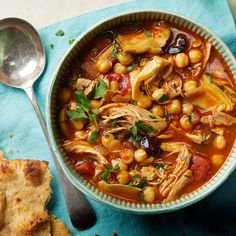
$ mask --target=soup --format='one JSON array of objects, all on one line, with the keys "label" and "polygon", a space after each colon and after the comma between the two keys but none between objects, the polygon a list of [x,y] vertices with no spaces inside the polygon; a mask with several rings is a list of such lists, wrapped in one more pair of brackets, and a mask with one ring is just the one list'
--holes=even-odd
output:
[{"label": "soup", "polygon": [[234,143],[236,132],[235,103],[236,99],[235,82],[229,69],[221,56],[211,44],[193,32],[181,27],[161,21],[150,21],[128,23],[100,34],[89,44],[72,64],[61,84],[58,95],[58,125],[61,136],[61,142],[73,165],[76,172],[102,191],[111,196],[128,201],[154,203],[168,202],[191,192],[208,182],[222,166],[229,155]]}]

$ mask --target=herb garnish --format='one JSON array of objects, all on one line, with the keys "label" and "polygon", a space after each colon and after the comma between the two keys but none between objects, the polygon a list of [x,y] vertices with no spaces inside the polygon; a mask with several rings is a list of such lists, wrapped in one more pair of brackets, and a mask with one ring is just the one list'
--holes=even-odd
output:
[{"label": "herb garnish", "polygon": [[151,133],[156,132],[156,128],[155,130],[152,126],[144,124],[142,121],[139,121],[135,123],[135,126],[137,126],[137,128],[146,133]]},{"label": "herb garnish", "polygon": [[145,175],[142,179],[139,175],[135,175],[131,177],[132,179],[132,181],[128,183],[128,186],[133,186],[138,187],[142,189],[146,187],[148,183],[147,182],[147,178]]},{"label": "herb garnish", "polygon": [[75,110],[69,110],[67,111],[67,115],[72,119],[76,120],[80,120],[86,118],[87,118],[87,116],[83,110],[84,109],[79,108]]},{"label": "herb garnish", "polygon": [[97,130],[95,131],[93,131],[89,137],[89,143],[93,144],[98,137],[99,137],[99,131]]},{"label": "herb garnish", "polygon": [[158,99],[158,103],[159,101],[160,103],[168,101],[170,99],[169,95],[165,94],[164,94]]},{"label": "herb garnish", "polygon": [[89,99],[85,96],[82,90],[77,90],[75,93],[75,100],[76,104],[80,107],[75,110],[68,110],[67,112],[68,116],[72,119],[79,120],[86,118],[88,118],[92,121],[96,121],[96,113],[94,110],[90,111],[89,109],[90,103]]},{"label": "herb garnish", "polygon": [[191,113],[189,116],[188,114],[188,119],[190,123],[192,122],[192,118]]},{"label": "herb garnish", "polygon": [[101,176],[102,179],[106,181],[107,181],[107,180],[111,173],[112,173],[120,169],[119,165],[117,163],[114,168],[112,167],[105,166],[106,168],[102,175]]},{"label": "herb garnish", "polygon": [[64,34],[64,30],[63,32],[61,29],[59,30],[54,34],[57,36],[64,36],[65,32]]},{"label": "herb garnish", "polygon": [[143,34],[144,32],[145,36],[150,37],[152,36],[152,32],[146,29],[145,28]]},{"label": "herb garnish", "polygon": [[107,85],[106,84],[102,79],[99,84],[97,83],[95,88],[94,97],[96,99],[104,97],[106,89],[107,89]]},{"label": "herb garnish", "polygon": [[116,121],[112,121],[111,125],[112,127],[116,127],[118,124],[118,122]]},{"label": "herb garnish", "polygon": [[68,41],[69,45],[74,44],[72,43],[76,40],[75,39],[71,39],[69,40]]},{"label": "herb garnish", "polygon": [[117,61],[118,60],[117,55],[118,50],[119,46],[118,44],[115,44],[114,48],[112,52],[113,59],[114,57]]},{"label": "herb garnish", "polygon": [[53,49],[54,49],[54,44],[49,44],[50,48]]},{"label": "herb garnish", "polygon": [[125,56],[127,54],[123,51],[122,51],[119,53],[123,56]]},{"label": "herb garnish", "polygon": [[164,169],[164,164],[162,163],[153,163],[153,166],[158,169]]},{"label": "herb garnish", "polygon": [[134,66],[128,66],[127,69],[129,72],[133,71],[134,70]]}]

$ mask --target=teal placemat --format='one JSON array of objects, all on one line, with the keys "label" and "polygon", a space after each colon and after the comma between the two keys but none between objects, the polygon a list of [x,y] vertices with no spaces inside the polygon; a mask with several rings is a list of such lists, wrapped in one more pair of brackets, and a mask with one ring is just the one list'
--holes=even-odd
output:
[{"label": "teal placemat", "polygon": [[[0,146],[5,152],[8,158],[12,159],[18,157],[46,160],[50,161],[50,168],[54,177],[51,185],[53,190],[52,198],[49,204],[50,210],[66,223],[74,235],[78,235],[93,236],[98,233],[101,236],[110,236],[113,232],[117,232],[119,236],[143,236],[164,235],[185,236],[218,235],[236,235],[236,225],[234,220],[236,211],[236,191],[235,187],[236,179],[236,173],[233,173],[231,177],[216,191],[211,196],[197,204],[177,212],[163,215],[144,216],[132,215],[118,212],[97,204],[90,200],[90,201],[96,212],[98,220],[95,226],[87,231],[81,232],[76,231],[71,225],[52,159],[35,114],[28,100],[23,92],[16,89],[9,88],[0,84]],[[236,56],[236,35],[233,20],[225,0],[220,0],[142,0],[136,1],[130,1],[124,4],[81,15],[65,21],[40,29],[39,32],[45,46],[47,57],[47,65],[45,71],[40,80],[35,87],[36,95],[42,111],[45,111],[45,105],[46,93],[54,71],[60,59],[69,47],[68,41],[75,38],[94,24],[102,20],[115,14],[136,9],[152,9],[170,11],[181,13],[206,26],[216,33],[230,48]],[[54,35],[61,28],[66,34],[62,37],[58,37]],[[91,1],[91,4],[96,4],[96,1]],[[52,49],[49,44],[53,44],[54,48]]]}]

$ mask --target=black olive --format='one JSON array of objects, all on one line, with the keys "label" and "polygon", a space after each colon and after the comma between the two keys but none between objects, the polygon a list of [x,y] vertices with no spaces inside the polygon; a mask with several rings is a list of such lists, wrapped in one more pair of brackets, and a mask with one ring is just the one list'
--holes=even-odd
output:
[{"label": "black olive", "polygon": [[152,137],[145,136],[141,139],[140,144],[140,146],[144,149],[145,149],[148,155],[152,156],[157,157],[161,155],[162,151],[160,147],[160,142],[158,142],[156,138]]},{"label": "black olive", "polygon": [[172,44],[168,46],[167,51],[167,52],[171,54],[175,54],[183,52],[185,49],[186,51],[187,45],[188,47],[187,37],[183,34],[178,34],[175,39],[173,44],[172,42]]}]

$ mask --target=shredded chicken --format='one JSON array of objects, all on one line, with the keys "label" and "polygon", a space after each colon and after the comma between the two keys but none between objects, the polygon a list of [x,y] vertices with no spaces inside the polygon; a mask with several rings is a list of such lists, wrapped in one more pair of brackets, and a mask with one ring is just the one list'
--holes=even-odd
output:
[{"label": "shredded chicken", "polygon": [[183,96],[182,91],[182,80],[177,76],[175,76],[175,78],[167,82],[165,82],[164,87],[165,90],[171,99],[180,95]]},{"label": "shredded chicken", "polygon": [[156,119],[153,119],[153,114],[147,110],[144,109],[134,105],[125,103],[113,103],[100,107],[98,115],[99,115],[104,119],[103,122],[106,123],[113,120],[118,119],[126,119],[128,122],[130,126],[129,127],[133,126],[136,122],[141,121],[146,125],[153,128],[153,132],[149,132],[148,135],[153,136],[157,135],[159,132],[165,129],[167,125],[164,119],[161,118],[156,116]]},{"label": "shredded chicken", "polygon": [[95,87],[97,81],[95,80],[91,80],[83,78],[79,78],[78,80],[77,78],[76,87],[78,89],[83,89],[84,91],[85,96],[86,96],[92,92]]},{"label": "shredded chicken", "polygon": [[236,118],[230,115],[223,112],[215,112],[211,115],[204,116],[199,120],[204,124],[209,124],[211,128],[212,127],[217,125],[221,125],[230,126],[236,123]]},{"label": "shredded chicken", "polygon": [[97,150],[89,145],[90,144],[83,141],[75,140],[77,141],[70,141],[66,143],[63,145],[64,149],[68,152],[81,153],[85,153],[92,154],[94,159],[95,159],[101,164],[108,164],[108,162],[104,156],[100,154]]},{"label": "shredded chicken", "polygon": [[165,197],[167,198],[165,199],[171,198],[179,192],[182,188],[181,189],[179,185],[177,185],[179,182],[183,173],[189,168],[189,166],[191,159],[191,154],[186,145],[183,145],[182,149],[180,151],[178,156],[176,160],[176,165],[172,173],[169,174],[165,179],[160,186],[160,194]]},{"label": "shredded chicken", "polygon": [[193,142],[199,144],[206,144],[206,143],[211,136],[211,133],[205,134],[207,133],[205,133],[201,130],[196,130],[191,133],[186,133],[186,137],[187,137]]},{"label": "shredded chicken", "polygon": [[192,181],[193,175],[192,176],[192,171],[188,169],[188,170],[185,171],[179,178],[177,182],[176,182],[171,190],[165,200],[165,202],[174,200],[178,194],[188,183]]}]

